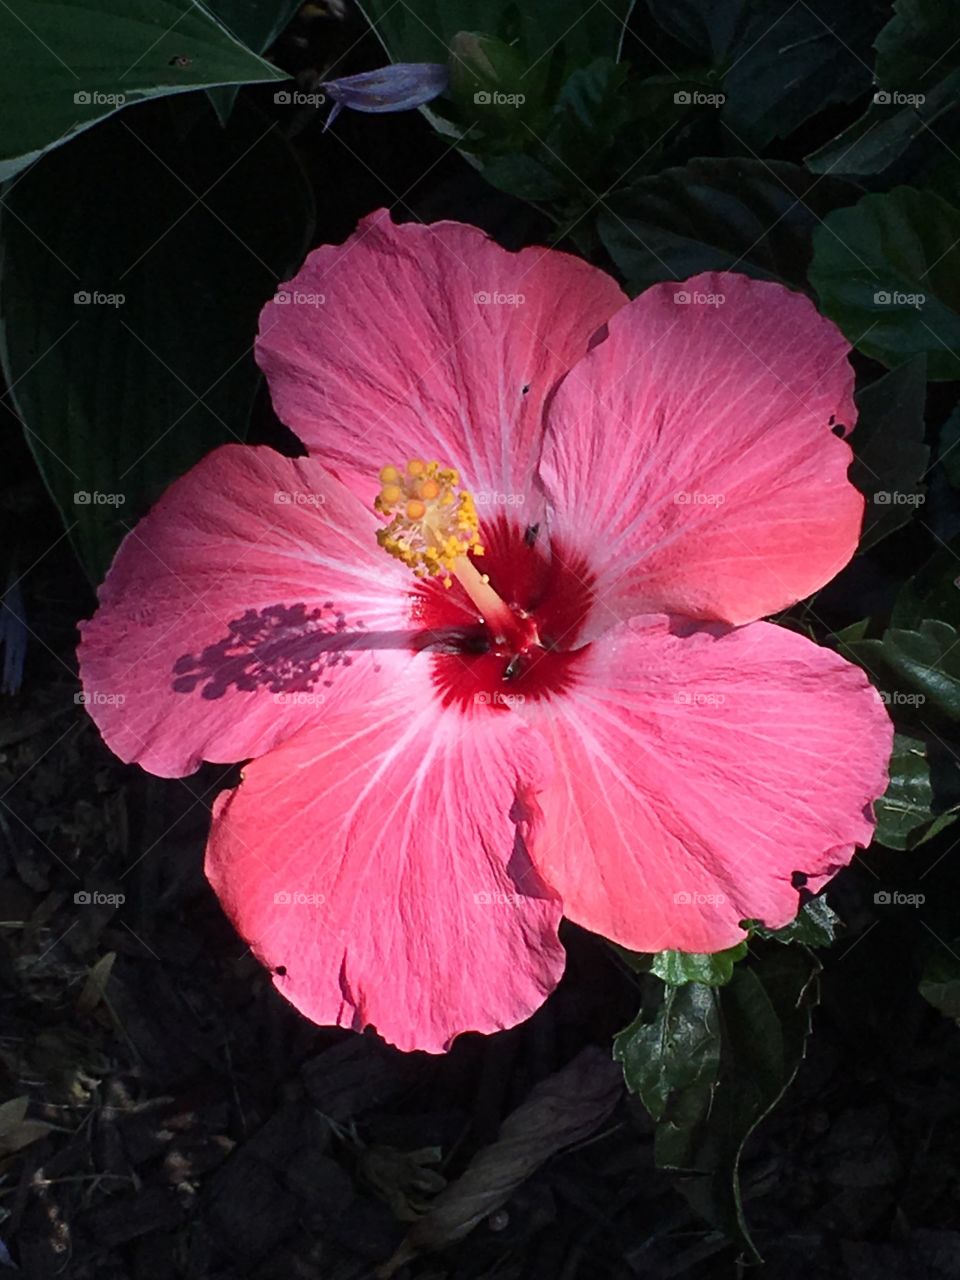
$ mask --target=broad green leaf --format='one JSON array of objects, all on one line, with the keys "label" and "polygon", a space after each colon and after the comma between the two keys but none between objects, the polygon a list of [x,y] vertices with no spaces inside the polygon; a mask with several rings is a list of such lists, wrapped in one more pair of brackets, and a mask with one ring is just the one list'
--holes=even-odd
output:
[{"label": "broad green leaf", "polygon": [[453,37],[450,61],[450,94],[452,111],[467,128],[469,150],[479,153],[512,156],[517,154],[546,127],[541,118],[548,107],[544,100],[546,61],[531,69],[528,60],[516,47],[494,37],[474,32],[459,32]]},{"label": "broad green leaf", "polygon": [[839,918],[832,910],[823,894],[809,900],[790,923],[775,930],[769,930],[755,922],[749,922],[755,936],[787,944],[798,944],[810,947],[827,947],[835,941],[837,930],[842,925]]},{"label": "broad green leaf", "polygon": [[739,1185],[739,1164],[744,1144],[756,1126],[777,1103],[797,1072],[810,1026],[810,1011],[816,997],[817,962],[806,949],[771,948],[755,963],[737,966],[729,983],[719,988],[695,984],[666,988],[662,1004],[652,1018],[642,1015],[615,1039],[615,1056],[623,1065],[628,1087],[638,1093],[656,1123],[655,1154],[658,1166],[682,1173],[681,1188],[698,1212],[743,1244],[754,1260],[758,1259],[743,1213]]},{"label": "broad green leaf", "polygon": [[[256,53],[263,54],[273,45],[300,7],[302,0],[207,0],[207,6],[222,24],[241,42]],[[209,90],[209,96],[222,122],[227,122],[238,91],[238,86],[225,86]]]},{"label": "broad green leaf", "polygon": [[955,14],[939,0],[895,0],[893,15],[877,36],[875,44],[877,53],[876,74],[883,89],[922,93],[941,80],[946,72],[960,68],[960,50],[956,47]]},{"label": "broad green leaf", "polygon": [[955,106],[960,90],[960,72],[954,72],[927,93],[923,104],[915,105],[891,97],[891,101],[871,102],[866,113],[836,137],[805,158],[806,167],[813,173],[864,176],[882,173],[903,156],[918,138],[929,137],[929,131],[940,118]]},{"label": "broad green leaf", "polygon": [[748,0],[646,0],[646,5],[658,26],[696,55],[697,59],[718,67],[732,59],[731,51],[740,40],[751,16]]},{"label": "broad green leaf", "polygon": [[936,121],[956,104],[960,87],[960,47],[955,38],[955,14],[940,0],[897,0],[892,17],[876,37],[876,77],[880,87],[864,116],[831,142],[807,158],[808,167],[819,173],[879,174],[902,157],[915,140],[927,135]]},{"label": "broad green leaf", "polygon": [[956,957],[960,948],[960,939],[955,939],[953,949],[940,945],[929,955],[925,964],[919,985],[920,994],[943,1015],[960,1023],[960,960]]},{"label": "broad green leaf", "polygon": [[560,48],[567,66],[582,65],[599,56],[619,57],[625,24],[633,5],[633,0],[614,0],[610,3],[584,5],[577,0],[558,0],[547,7],[517,5],[509,0],[391,0],[362,0],[360,6],[393,62],[446,62],[452,39],[458,32],[485,32],[517,48],[527,64],[528,74],[538,62]]},{"label": "broad green leaf", "polygon": [[709,986],[725,985],[732,977],[735,964],[747,955],[747,945],[745,941],[729,949],[714,953],[689,953],[672,950],[661,951],[652,957],[650,971],[670,986],[680,986],[691,983],[697,983]]},{"label": "broad green leaf", "polygon": [[614,1038],[614,1059],[622,1063],[627,1087],[639,1096],[655,1121],[664,1119],[671,1096],[689,1090],[709,1089],[715,1084],[720,1062],[720,1038],[719,1009],[711,987],[694,983],[678,987],[667,986],[662,1004],[652,1021],[640,1016]]},{"label": "broad green leaf", "polygon": [[196,0],[5,0],[0,6],[0,47],[4,51],[5,71],[1,96],[3,127],[0,143],[0,180],[5,180],[53,146],[61,144],[123,106],[146,99],[216,85],[251,83],[284,79],[284,74],[249,50]]},{"label": "broad green leaf", "polygon": [[[301,257],[309,231],[311,200],[301,172],[278,129],[243,103],[223,131],[204,98],[197,97],[203,115],[179,138],[170,117],[183,103],[161,103],[112,119],[45,157],[14,186],[2,219],[3,264],[0,288],[3,366],[31,448],[90,576],[99,579],[124,532],[171,481],[217,444],[243,438],[258,377],[251,350],[260,308]],[[69,193],[70,217],[64,216],[64,193]]]},{"label": "broad green leaf", "polygon": [[931,193],[900,187],[886,193],[866,195],[855,207],[834,211],[814,233],[814,257],[809,274],[823,309],[858,349],[892,368],[924,352],[928,358],[928,377],[937,380],[960,378],[960,211]]},{"label": "broad green leaf", "polygon": [[849,441],[856,455],[849,474],[850,480],[867,499],[860,545],[861,552],[908,522],[926,498],[921,480],[927,468],[930,452],[925,443],[926,358],[921,355],[884,375],[857,394],[858,421]]},{"label": "broad green leaf", "polygon": [[774,4],[748,5],[752,16],[728,54],[729,68],[722,85],[728,98],[723,111],[724,121],[733,132],[755,150],[765,147],[773,138],[784,138],[828,105],[852,101],[871,87],[870,46],[878,25],[877,13],[867,4],[838,5],[829,0],[776,0]]},{"label": "broad green leaf", "polygon": [[905,707],[913,706],[928,711],[933,708],[953,719],[960,719],[960,638],[956,629],[948,623],[929,618],[923,620],[917,630],[889,628],[879,640],[864,640],[848,646],[870,673],[883,675],[875,669],[886,667],[894,678],[894,688],[888,691],[890,697]]},{"label": "broad green leaf", "polygon": [[875,839],[884,846],[901,851],[916,847],[954,821],[954,814],[937,814],[934,810],[935,799],[926,744],[920,739],[897,733],[895,737],[893,753],[890,764],[890,782],[886,792],[876,803],[877,825]]},{"label": "broad green leaf", "polygon": [[757,278],[778,280],[795,286],[805,281],[813,230],[828,212],[856,200],[860,190],[845,182],[830,178],[815,180],[799,166],[780,161],[709,157],[693,159],[687,164],[632,183],[628,188],[607,199],[597,225],[603,243],[634,293],[658,281],[686,278],[707,270],[736,270]]},{"label": "broad green leaf", "polygon": [[870,42],[880,21],[869,5],[838,6],[826,0],[806,0],[801,5],[789,0],[767,0],[765,4],[734,0],[646,0],[656,22],[722,77],[726,101],[722,113],[730,128],[753,149],[763,148],[773,137],[784,137],[830,103],[850,101],[869,87]]},{"label": "broad green leaf", "polygon": [[956,408],[943,425],[940,431],[938,457],[951,484],[955,488],[960,489],[960,408]]},{"label": "broad green leaf", "polygon": [[947,544],[939,546],[928,562],[913,576],[904,583],[896,599],[890,620],[890,626],[900,629],[911,629],[919,625],[924,618],[936,618],[960,630],[960,534]]}]

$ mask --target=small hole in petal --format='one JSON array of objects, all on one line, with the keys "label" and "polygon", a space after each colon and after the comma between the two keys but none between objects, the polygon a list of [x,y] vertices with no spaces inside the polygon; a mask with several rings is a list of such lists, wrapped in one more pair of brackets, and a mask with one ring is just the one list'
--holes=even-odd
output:
[{"label": "small hole in petal", "polygon": [[287,976],[287,969],[285,965],[280,965],[275,967],[274,971],[277,976]]}]

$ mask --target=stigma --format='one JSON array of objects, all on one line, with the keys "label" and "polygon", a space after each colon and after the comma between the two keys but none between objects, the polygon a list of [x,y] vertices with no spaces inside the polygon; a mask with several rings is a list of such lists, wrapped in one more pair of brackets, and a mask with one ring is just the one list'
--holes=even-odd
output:
[{"label": "stigma", "polygon": [[412,459],[403,467],[387,465],[379,473],[381,488],[373,506],[389,522],[377,532],[377,541],[384,550],[410,567],[417,577],[439,577],[448,588],[467,554],[479,556],[485,551],[479,539],[479,521],[474,500],[469,492],[460,489],[458,471],[435,462]]}]

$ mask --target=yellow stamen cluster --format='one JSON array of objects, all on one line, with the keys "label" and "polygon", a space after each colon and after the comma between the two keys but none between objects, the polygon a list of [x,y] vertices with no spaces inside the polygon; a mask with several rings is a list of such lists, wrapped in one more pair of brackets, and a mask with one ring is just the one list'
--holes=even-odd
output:
[{"label": "yellow stamen cluster", "polygon": [[437,463],[412,458],[403,469],[388,464],[379,473],[381,489],[374,503],[375,509],[390,522],[376,532],[379,546],[409,566],[418,577],[442,576],[446,587],[452,585],[451,573],[466,554],[483,555],[483,548],[478,539],[479,520],[473,498],[468,492],[459,490],[458,472]]}]

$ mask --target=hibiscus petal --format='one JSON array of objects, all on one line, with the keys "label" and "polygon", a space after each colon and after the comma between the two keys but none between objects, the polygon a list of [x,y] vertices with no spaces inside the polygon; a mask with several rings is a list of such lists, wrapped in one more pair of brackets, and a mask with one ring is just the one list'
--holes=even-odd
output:
[{"label": "hibiscus petal", "polygon": [[[595,589],[599,600],[593,633],[614,620],[645,612],[664,612],[737,623],[753,621],[802,599],[831,579],[854,553],[862,521],[863,499],[847,478],[850,447],[830,430],[834,422],[850,429],[855,419],[849,346],[832,323],[818,315],[809,299],[776,284],[727,273],[705,273],[681,284],[655,285],[611,319],[608,336],[563,381],[549,408],[541,474],[555,510],[552,528],[602,569]],[[725,299],[716,306],[701,300],[710,296]]]},{"label": "hibiscus petal", "polygon": [[611,278],[575,257],[534,247],[512,254],[475,228],[451,222],[394,225],[385,209],[366,218],[345,245],[319,247],[263,311],[256,356],[268,379],[276,412],[316,456],[370,477],[372,495],[379,466],[413,457],[433,458],[457,468],[482,505],[525,496],[541,442],[543,401],[559,378],[586,352],[591,337],[627,299]]},{"label": "hibiscus petal", "polygon": [[798,912],[797,872],[817,887],[871,839],[874,822],[870,804],[884,791],[893,730],[881,700],[860,669],[795,633],[764,622],[733,630],[718,624],[706,627],[655,615],[620,625],[582,653],[576,687],[538,716],[537,725],[553,748],[557,772],[539,799],[544,821],[530,852],[541,873],[562,897],[567,917],[631,949],[709,952],[730,947],[742,937],[739,921],[754,917],[775,928]]},{"label": "hibiscus petal", "polygon": [[263,752],[345,702],[376,695],[409,659],[410,573],[383,553],[375,541],[376,516],[312,459],[288,459],[267,448],[228,445],[214,452],[173,485],[125,539],[99,592],[99,609],[81,628],[80,669],[87,707],[114,753],[162,776],[179,776],[196,770],[202,759],[230,763]]},{"label": "hibiscus petal", "polygon": [[274,984],[304,1015],[316,1022],[360,1029],[370,1025],[398,1048],[442,1052],[464,1030],[489,1032],[518,1024],[539,1006],[561,976],[564,958],[556,933],[562,908],[530,865],[522,839],[527,823],[518,807],[518,792],[543,777],[543,743],[511,714],[470,720],[438,715],[426,658],[421,658],[382,704],[335,718],[247,766],[240,788],[217,798],[206,871],[228,914],[260,959],[274,970]]}]

